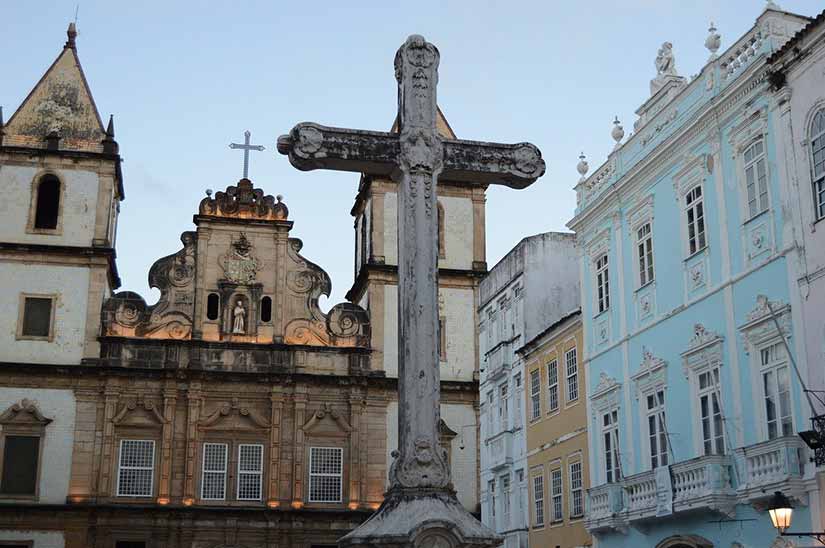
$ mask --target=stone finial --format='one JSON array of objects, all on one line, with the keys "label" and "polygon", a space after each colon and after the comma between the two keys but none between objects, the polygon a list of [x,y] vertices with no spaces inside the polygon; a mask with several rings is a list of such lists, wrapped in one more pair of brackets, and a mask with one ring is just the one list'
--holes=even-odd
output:
[{"label": "stone finial", "polygon": [[75,22],[70,22],[67,31],[67,41],[64,47],[75,49],[76,45],[76,40],[77,32]]},{"label": "stone finial", "polygon": [[211,188],[207,188],[205,191],[207,197],[211,197],[213,192]]},{"label": "stone finial", "polygon": [[715,60],[717,57],[717,52],[720,47],[721,43],[721,37],[714,25],[712,21],[708,30],[708,35],[705,41],[705,47],[710,51],[710,55],[708,62]]},{"label": "stone finial", "polygon": [[583,152],[579,155],[579,161],[577,165],[577,170],[581,177],[580,180],[584,180],[589,169],[589,165]]},{"label": "stone finial", "polygon": [[102,142],[103,146],[103,152],[110,154],[117,154],[119,151],[119,147],[114,137],[115,135],[113,117],[110,113],[110,118],[105,132],[105,136]]},{"label": "stone finial", "polygon": [[281,203],[283,200],[283,195],[279,194],[275,196],[278,203]]},{"label": "stone finial", "polygon": [[111,139],[114,139],[115,135],[114,129],[113,116],[114,115],[110,114],[110,119],[109,119],[106,131],[106,136]]},{"label": "stone finial", "polygon": [[623,127],[620,122],[617,116],[616,116],[613,122],[613,127],[611,131],[611,135],[616,143],[616,147],[620,146],[621,141],[625,135]]},{"label": "stone finial", "polygon": [[782,10],[781,6],[776,3],[772,0],[767,0],[766,3],[764,10],[775,10],[779,11]]}]

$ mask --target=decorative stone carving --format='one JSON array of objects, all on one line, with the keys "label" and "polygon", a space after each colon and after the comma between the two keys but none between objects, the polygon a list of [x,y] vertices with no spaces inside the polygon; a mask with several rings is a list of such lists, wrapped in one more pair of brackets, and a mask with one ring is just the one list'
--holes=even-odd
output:
[{"label": "decorative stone carving", "polygon": [[643,394],[658,385],[663,385],[666,381],[666,374],[667,362],[661,358],[657,357],[648,349],[643,347],[643,358],[638,370],[630,377],[636,384],[637,389],[636,394],[637,399]]},{"label": "decorative stone carving", "polygon": [[199,427],[204,428],[226,430],[230,430],[256,428],[269,428],[269,422],[255,411],[255,410],[240,404],[239,398],[233,398],[228,402],[224,402],[214,411],[209,414],[199,422]]},{"label": "decorative stone carving", "polygon": [[[750,354],[753,350],[765,343],[776,339],[781,336],[792,337],[792,329],[790,310],[790,305],[777,301],[770,301],[766,295],[761,294],[757,296],[755,307],[747,313],[745,323],[739,328],[744,339],[746,353]],[[775,315],[776,323],[772,320]],[[777,322],[780,327],[777,331]]]},{"label": "decorative stone carving", "polygon": [[201,201],[199,208],[200,215],[222,217],[249,218],[261,220],[282,221],[287,219],[289,212],[280,195],[274,198],[270,195],[265,195],[261,189],[256,189],[250,180],[245,178],[240,180],[236,186],[228,186],[225,191],[218,191],[212,199],[209,195]]},{"label": "decorative stone carving", "polygon": [[579,161],[576,167],[577,171],[580,176],[579,182],[583,182],[586,178],[586,175],[588,171],[589,167],[588,163],[585,156],[583,152],[579,155]]},{"label": "decorative stone carving", "polygon": [[231,248],[221,260],[221,264],[224,270],[225,278],[229,281],[239,284],[250,284],[255,282],[258,265],[257,260],[251,255],[252,245],[248,240],[244,232],[241,232],[239,238],[231,243]]},{"label": "decorative stone carving", "polygon": [[310,418],[302,425],[302,430],[307,433],[310,433],[317,429],[324,420],[329,418],[342,433],[348,433],[352,431],[352,427],[340,413],[332,408],[328,403],[324,403],[316,412],[311,414]]},{"label": "decorative stone carving", "polygon": [[127,400],[112,420],[113,424],[117,425],[140,426],[157,426],[162,425],[167,422],[153,401],[145,399],[142,395]]},{"label": "decorative stone carving", "polygon": [[717,52],[720,47],[721,43],[721,37],[714,25],[712,21],[708,30],[708,35],[706,39],[704,44],[706,48],[710,51],[710,55],[708,62],[714,61],[717,57]]},{"label": "decorative stone carving", "polygon": [[191,336],[194,301],[194,283],[196,268],[195,256],[197,245],[197,235],[193,232],[184,232],[181,236],[183,249],[174,254],[157,260],[149,271],[149,286],[160,290],[161,296],[156,305],[148,306],[142,296],[133,292],[125,291],[116,294],[104,303],[102,318],[104,335],[169,339],[185,339]]},{"label": "decorative stone carving", "polygon": [[675,65],[675,57],[673,53],[671,42],[664,42],[658,51],[654,63],[657,71],[657,75],[650,83],[650,87],[651,95],[655,95],[660,90],[669,82],[683,80],[677,73]]},{"label": "decorative stone carving", "polygon": [[611,136],[615,142],[615,148],[618,148],[623,138],[625,133],[623,127],[620,122],[617,116],[616,116],[613,122],[613,127],[611,131]]},{"label": "decorative stone carving", "polygon": [[24,398],[18,403],[14,403],[3,412],[0,416],[0,425],[23,424],[37,424],[45,426],[52,422],[52,419],[47,418],[40,412],[36,401]]},{"label": "decorative stone carving", "polygon": [[772,310],[776,313],[784,313],[787,305],[778,301],[770,301],[767,296],[763,294],[758,294],[756,304],[752,310],[747,313],[746,320],[748,323],[753,322],[770,316]]},{"label": "decorative stone carving", "polygon": [[721,335],[705,328],[701,323],[696,323],[693,329],[693,335],[689,341],[687,349],[681,353],[683,373],[685,377],[689,376],[690,371],[704,366],[710,363],[721,363],[722,355],[722,343],[724,339]]}]

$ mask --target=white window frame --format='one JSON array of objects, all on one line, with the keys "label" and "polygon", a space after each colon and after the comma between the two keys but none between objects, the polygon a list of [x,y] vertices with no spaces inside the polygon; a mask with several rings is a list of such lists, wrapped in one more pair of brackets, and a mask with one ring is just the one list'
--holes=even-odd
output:
[{"label": "white window frame", "polygon": [[567,401],[568,405],[579,400],[578,366],[577,347],[574,347],[564,352],[565,360],[566,385],[567,397]]},{"label": "white window frame", "polygon": [[496,482],[495,478],[488,480],[488,491],[490,503],[490,516],[495,528],[496,512]]},{"label": "white window frame", "polygon": [[507,383],[499,384],[499,431],[503,431],[508,429],[509,413],[509,392]]},{"label": "white window frame", "polygon": [[533,421],[538,420],[541,416],[541,405],[540,390],[541,376],[540,371],[538,368],[530,372],[531,408],[531,416],[530,420]]},{"label": "white window frame", "polygon": [[[328,504],[339,504],[343,502],[344,492],[343,486],[344,466],[344,449],[339,447],[319,446],[310,446],[310,456],[308,466],[308,486],[307,499],[309,503]],[[338,478],[338,490],[339,496],[337,500],[317,500],[313,498],[313,492],[312,487],[313,479],[316,478],[327,477]],[[337,473],[323,472],[313,472],[312,468],[315,451],[334,451],[338,453],[340,464],[340,471]]]},{"label": "white window frame", "polygon": [[514,394],[514,413],[513,420],[514,428],[517,428],[521,426],[521,422],[522,400],[521,395],[522,381],[522,377],[521,373],[517,373],[513,376]]},{"label": "white window frame", "polygon": [[[719,364],[713,364],[696,372],[696,382],[699,428],[702,455],[726,454],[726,439],[724,411],[721,384],[721,368]],[[706,386],[702,388],[702,378],[705,374],[710,381]],[[707,401],[708,416],[706,418],[703,408],[703,401]],[[718,414],[714,409],[714,405],[718,407]],[[706,420],[708,426],[705,428]],[[717,424],[717,414],[719,418]],[[710,450],[707,449],[710,444]]]},{"label": "white window frame", "polygon": [[499,482],[501,486],[502,513],[503,527],[509,528],[510,514],[511,479],[510,479],[509,473],[499,477]]},{"label": "white window frame", "polygon": [[[825,218],[825,106],[818,109],[812,118],[809,131],[809,137],[808,141],[810,148],[809,158],[810,162],[812,190],[812,195],[814,211],[814,220],[817,221]],[[816,153],[822,154],[822,160],[816,163]],[[821,172],[817,174],[817,167],[821,167]]]},{"label": "white window frame", "polygon": [[[785,347],[781,340],[775,340],[759,348],[760,374],[761,415],[766,441],[786,436],[794,435],[793,399],[792,394],[790,365]],[[767,407],[769,396],[765,390],[765,377],[772,374],[773,396],[776,400],[775,404],[776,410],[774,421],[775,433],[771,435],[771,422],[768,418]],[[783,370],[786,377],[787,389],[785,393],[788,400],[783,404],[782,395],[779,384],[779,375]],[[786,418],[788,420],[786,433],[785,422]]]},{"label": "white window frame", "polygon": [[[742,152],[742,167],[745,189],[745,219],[749,220],[770,209],[770,202],[768,182],[768,172],[766,142],[764,136],[759,137],[749,142]],[[757,153],[752,150],[757,146],[761,146],[761,151]],[[762,174],[762,180],[759,175],[760,165]],[[753,156],[749,159],[748,154]]]},{"label": "white window frame", "polygon": [[638,265],[639,287],[641,288],[654,281],[655,277],[653,243],[652,221],[649,220],[644,222],[635,230],[636,236],[636,245]]},{"label": "white window frame", "polygon": [[[202,449],[201,476],[200,489],[200,499],[207,501],[221,501],[226,500],[227,488],[227,477],[229,449],[229,444],[224,442],[204,442]],[[216,468],[207,470],[207,449],[211,446],[223,448],[223,469]],[[222,491],[223,495],[219,497],[207,497],[205,493],[207,474],[211,476],[222,480]]]},{"label": "white window frame", "polygon": [[704,206],[704,189],[702,184],[695,184],[690,187],[684,195],[684,215],[685,231],[687,239],[687,251],[688,257],[693,256],[708,247],[707,238],[706,210]]},{"label": "white window frame", "polygon": [[644,415],[647,433],[648,448],[648,462],[651,470],[669,464],[669,447],[666,417],[666,394],[664,386],[659,386],[643,395]]},{"label": "white window frame", "polygon": [[623,476],[621,468],[621,454],[619,432],[619,417],[618,408],[613,408],[607,410],[602,413],[600,422],[601,428],[601,439],[605,478],[605,483],[615,483],[621,481]]},{"label": "white window frame", "polygon": [[[155,452],[155,440],[137,439],[121,439],[119,445],[117,483],[116,492],[118,497],[141,498],[152,498],[154,491],[154,480]],[[150,471],[149,493],[124,493],[121,489],[122,472],[127,470]],[[143,466],[123,465],[124,453],[124,446],[129,443],[148,444],[151,448],[151,464],[149,467]]]},{"label": "white window frame", "polygon": [[597,315],[606,312],[610,307],[610,291],[609,268],[609,254],[606,252],[596,256],[593,262],[595,274],[595,307],[597,311]]},{"label": "white window frame", "polygon": [[543,471],[532,474],[533,502],[533,521],[535,529],[544,527],[545,523],[544,492],[544,482]]},{"label": "white window frame", "polygon": [[570,503],[569,515],[570,519],[577,519],[584,516],[584,503],[583,480],[583,466],[581,461],[569,462],[568,468],[569,474],[569,481]]},{"label": "white window frame", "polygon": [[563,498],[563,480],[561,467],[550,470],[551,482],[551,489],[550,493],[551,497],[551,524],[562,522],[564,519],[563,511],[564,507]]},{"label": "white window frame", "polygon": [[[263,444],[253,443],[239,443],[237,451],[238,456],[237,461],[236,494],[236,499],[240,501],[261,501],[263,497],[263,479],[264,457],[264,448]],[[241,454],[243,447],[247,447],[258,448],[260,457],[259,468],[257,471],[251,470],[242,470],[241,465],[242,461]],[[241,487],[242,483],[241,478],[244,476],[257,476],[258,482],[258,497],[241,497]]]},{"label": "white window frame", "polygon": [[560,406],[559,401],[558,365],[558,360],[554,358],[547,364],[548,384],[548,392],[547,396],[548,400],[548,413],[553,413],[558,411]]}]

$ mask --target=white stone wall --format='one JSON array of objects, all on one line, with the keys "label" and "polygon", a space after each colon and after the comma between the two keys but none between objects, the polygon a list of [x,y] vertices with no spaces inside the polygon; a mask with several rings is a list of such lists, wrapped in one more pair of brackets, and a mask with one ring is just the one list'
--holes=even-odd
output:
[{"label": "white stone wall", "polygon": [[65,546],[63,532],[57,531],[10,530],[0,530],[0,544],[4,541],[33,541],[33,548],[62,548]]},{"label": "white stone wall", "polygon": [[[451,469],[452,481],[457,491],[457,498],[468,511],[475,511],[478,500],[476,473],[478,469],[478,464],[476,460],[476,449],[477,445],[475,412],[471,405],[453,404],[441,404],[441,417],[457,435],[452,441],[451,450]],[[387,446],[387,467],[388,471],[393,460],[390,453],[398,447],[398,403],[394,401],[388,403],[386,416],[388,437]]]},{"label": "white stone wall", "polygon": [[[444,210],[445,220],[445,229],[444,240],[446,257],[439,260],[439,267],[453,269],[472,269],[473,257],[473,206],[471,198],[445,197],[438,198]],[[384,240],[385,260],[386,264],[397,265],[398,258],[397,249],[397,193],[386,193],[384,201]]]},{"label": "white stone wall", "polygon": [[[439,299],[443,304],[443,309],[440,314],[445,315],[447,324],[446,351],[447,361],[441,363],[441,379],[471,381],[473,376],[475,357],[475,328],[473,319],[474,298],[472,289],[443,288],[439,289]],[[388,377],[398,377],[397,307],[397,287],[392,285],[384,285],[384,369]]]},{"label": "white stone wall", "polygon": [[[24,399],[33,400],[42,414],[53,421],[46,426],[40,466],[39,502],[46,504],[65,504],[68,492],[71,468],[76,409],[75,397],[72,390],[13,388],[0,387],[0,412]],[[0,539],[10,539],[2,535],[9,532],[0,532]],[[42,546],[53,546],[53,544],[42,544]],[[62,535],[60,538],[60,546],[62,546]]]},{"label": "white stone wall", "polygon": [[[0,278],[3,282],[4,291],[0,293],[0,362],[13,362],[61,364],[79,363],[83,355],[83,349],[89,285],[89,269],[82,267],[31,265],[16,263],[0,263]],[[54,337],[53,341],[16,340],[21,293],[44,294],[57,294],[54,315]]]},{"label": "white stone wall", "polygon": [[65,245],[88,246],[92,245],[99,183],[98,176],[95,172],[81,171],[57,171],[62,183],[62,188],[60,209],[59,234],[30,234],[26,232],[31,208],[33,182],[43,172],[37,167],[2,165],[0,169],[0,194],[4,195],[4,200],[0,201],[0,242],[35,243],[54,245]]}]

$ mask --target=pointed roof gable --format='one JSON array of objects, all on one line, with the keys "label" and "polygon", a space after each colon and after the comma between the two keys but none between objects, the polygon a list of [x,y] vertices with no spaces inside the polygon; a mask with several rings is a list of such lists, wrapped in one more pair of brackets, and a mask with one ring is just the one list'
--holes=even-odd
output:
[{"label": "pointed roof gable", "polygon": [[[453,140],[457,138],[451,127],[447,121],[440,108],[441,107],[437,107],[436,120],[436,128],[442,138]],[[398,133],[398,119],[396,117],[391,128],[390,133]]]},{"label": "pointed roof gable", "polygon": [[62,51],[4,127],[4,145],[46,148],[46,135],[55,131],[60,138],[60,149],[102,152],[105,131],[78,57],[75,42],[76,32],[73,22],[67,31],[68,39]]}]

